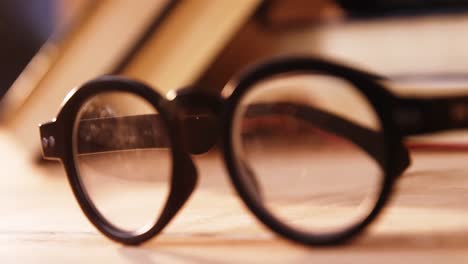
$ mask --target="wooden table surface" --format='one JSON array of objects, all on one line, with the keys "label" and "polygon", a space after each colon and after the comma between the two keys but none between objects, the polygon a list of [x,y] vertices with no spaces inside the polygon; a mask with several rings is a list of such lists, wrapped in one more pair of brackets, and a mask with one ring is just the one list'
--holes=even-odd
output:
[{"label": "wooden table surface", "polygon": [[108,240],[91,225],[80,211],[66,180],[61,165],[41,165],[32,161],[29,154],[22,152],[20,145],[6,131],[0,131],[0,168],[3,182],[0,186],[1,207],[0,228],[0,259],[3,263],[258,263],[466,263],[468,259],[468,162],[468,152],[413,152],[413,165],[399,181],[394,197],[378,221],[361,237],[346,246],[323,248],[307,248],[284,241],[259,224],[245,208],[233,190],[219,158],[206,157],[196,158],[201,182],[194,195],[183,210],[160,236],[138,247],[127,247]]}]

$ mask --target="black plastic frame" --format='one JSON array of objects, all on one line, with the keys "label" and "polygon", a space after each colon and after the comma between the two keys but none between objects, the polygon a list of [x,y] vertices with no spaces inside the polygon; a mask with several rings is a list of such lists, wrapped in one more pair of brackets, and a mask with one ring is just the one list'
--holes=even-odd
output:
[{"label": "black plastic frame", "polygon": [[[63,163],[73,192],[82,210],[88,218],[100,231],[113,240],[126,244],[138,244],[154,236],[164,228],[179,210],[188,198],[196,185],[197,181],[196,169],[187,153],[183,149],[177,135],[179,131],[173,110],[165,99],[144,84],[122,78],[105,76],[89,82],[78,89],[73,91],[67,96],[68,100],[63,104],[60,112],[55,120],[40,126],[42,139],[54,138],[54,145],[44,148],[44,155],[52,152],[51,158],[60,159]],[[89,199],[79,180],[78,170],[75,165],[73,143],[73,131],[80,108],[88,99],[100,93],[111,92],[128,92],[141,97],[150,103],[158,112],[168,131],[172,154],[172,174],[170,192],[169,196],[159,218],[151,228],[137,232],[130,232],[117,228],[105,219]]]},{"label": "black plastic frame", "polygon": [[[152,238],[163,229],[186,202],[195,187],[197,180],[197,172],[188,153],[204,153],[219,139],[227,170],[234,186],[243,201],[253,214],[265,225],[285,238],[305,245],[334,245],[348,241],[359,233],[378,216],[391,194],[393,184],[398,177],[410,164],[408,152],[402,142],[404,136],[458,128],[468,127],[468,97],[458,97],[426,99],[414,98],[400,98],[389,92],[382,83],[383,77],[320,59],[304,57],[280,58],[256,65],[230,81],[223,90],[221,96],[216,94],[208,94],[193,86],[170,93],[165,98],[143,83],[116,76],[105,76],[86,83],[68,95],[56,119],[40,126],[44,157],[61,160],[65,167],[70,184],[81,208],[92,223],[102,232],[113,240],[126,244],[138,244]],[[238,104],[246,93],[257,83],[271,76],[298,72],[322,73],[344,79],[354,85],[368,100],[378,116],[381,126],[381,133],[379,137],[383,138],[383,156],[375,157],[383,171],[380,195],[371,213],[361,222],[341,232],[324,235],[313,234],[294,229],[278,220],[261,204],[261,193],[253,177],[247,180],[239,175],[251,172],[245,164],[239,165],[233,150],[233,121]],[[79,109],[87,99],[100,92],[119,91],[132,93],[145,99],[159,111],[158,122],[163,122],[168,129],[173,162],[170,194],[160,217],[152,227],[139,233],[122,231],[107,221],[98,211],[89,200],[81,186],[78,173],[74,162],[73,131]],[[364,130],[346,120],[340,120],[331,114],[315,112],[334,122],[326,128],[348,138],[359,146],[371,149],[359,135]],[[213,116],[211,120],[186,118],[196,116]],[[346,134],[340,130],[344,125],[354,132]],[[202,120],[202,124],[197,124],[194,120]],[[257,113],[261,115],[261,107]],[[204,131],[210,133],[204,136]],[[338,121],[342,124],[336,126]]]},{"label": "black plastic frame", "polygon": [[[262,222],[279,234],[291,240],[308,245],[328,245],[339,244],[347,241],[369,224],[379,213],[388,199],[394,180],[404,169],[409,164],[407,152],[401,143],[401,139],[398,135],[397,130],[392,121],[391,102],[392,95],[378,83],[381,77],[322,60],[302,57],[292,57],[276,59],[260,66],[254,67],[228,83],[224,91],[228,98],[226,104],[225,122],[223,124],[222,134],[223,152],[229,173],[236,189],[249,208]],[[255,196],[248,192],[246,186],[238,176],[240,172],[236,167],[236,158],[234,154],[232,136],[231,132],[237,104],[241,101],[243,96],[258,82],[276,75],[296,72],[309,72],[334,76],[342,78],[354,85],[369,101],[376,111],[383,130],[382,136],[386,144],[384,152],[386,159],[382,165],[384,174],[379,197],[371,213],[361,222],[341,232],[327,235],[315,235],[294,229],[280,221],[274,216],[256,200]],[[397,153],[405,153],[401,156]]]}]

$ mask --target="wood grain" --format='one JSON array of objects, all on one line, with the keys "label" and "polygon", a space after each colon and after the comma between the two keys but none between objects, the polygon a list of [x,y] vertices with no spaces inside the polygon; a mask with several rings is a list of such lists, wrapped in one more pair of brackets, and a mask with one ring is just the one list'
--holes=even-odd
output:
[{"label": "wood grain", "polygon": [[35,165],[8,132],[0,131],[0,169],[3,176],[0,189],[2,216],[0,220],[0,258],[3,263],[94,263],[98,262],[125,263],[303,263],[354,263],[359,262],[398,263],[462,263],[468,260],[466,249],[468,245],[468,185],[466,180],[468,176],[467,153],[437,153],[423,152],[413,153],[413,165],[398,182],[394,198],[378,221],[364,234],[349,245],[329,248],[307,248],[291,244],[277,237],[260,225],[244,207],[232,189],[220,159],[215,155],[200,156],[195,159],[201,182],[194,195],[184,209],[169,226],[162,235],[139,247],[127,247],[112,242],[96,231],[85,218],[74,200],[62,169],[59,165]]}]

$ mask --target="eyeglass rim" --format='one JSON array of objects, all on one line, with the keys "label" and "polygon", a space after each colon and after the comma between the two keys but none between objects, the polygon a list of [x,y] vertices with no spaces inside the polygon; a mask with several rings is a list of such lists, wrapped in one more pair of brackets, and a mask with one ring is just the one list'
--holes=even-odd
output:
[{"label": "eyeglass rim", "polygon": [[[224,87],[222,94],[227,97],[225,111],[223,117],[222,139],[221,141],[225,163],[233,184],[237,192],[247,206],[260,222],[277,233],[288,239],[301,244],[317,246],[342,244],[353,238],[367,227],[379,214],[388,200],[395,179],[402,171],[395,168],[401,168],[401,153],[406,150],[402,144],[401,138],[395,125],[392,121],[391,103],[393,96],[378,82],[382,77],[364,72],[338,64],[320,59],[300,56],[296,57],[279,58],[255,65],[234,78]],[[244,97],[255,84],[274,76],[297,72],[309,72],[322,74],[343,79],[355,86],[357,90],[361,92],[375,111],[380,122],[384,136],[386,164],[383,169],[383,178],[380,193],[371,212],[360,222],[346,229],[335,233],[323,234],[314,234],[294,228],[286,224],[261,204],[247,187],[240,176],[241,172],[236,164],[237,158],[234,152],[233,134],[232,134],[236,109]]]},{"label": "eyeglass rim", "polygon": [[[305,57],[289,57],[270,61],[254,66],[231,80],[224,88],[222,93],[225,97],[223,106],[220,112],[222,122],[220,131],[221,151],[225,161],[225,165],[235,189],[250,211],[265,225],[278,234],[292,241],[308,245],[325,245],[344,243],[363,229],[377,216],[388,199],[394,179],[402,172],[397,170],[398,156],[404,148],[401,142],[401,137],[392,121],[391,105],[393,96],[377,81],[380,77],[327,61]],[[276,74],[300,70],[305,71],[317,71],[341,77],[350,81],[362,92],[366,95],[377,113],[381,123],[385,138],[387,162],[384,170],[384,179],[381,194],[373,211],[362,223],[342,233],[326,236],[314,236],[292,229],[280,222],[255,201],[246,190],[239,176],[238,168],[236,168],[231,139],[234,113],[243,94],[253,87],[253,83]],[[69,182],[82,210],[91,222],[104,234],[115,241],[127,244],[139,244],[153,237],[163,229],[189,197],[194,188],[197,181],[196,171],[191,159],[180,143],[180,129],[177,124],[177,114],[173,104],[160,95],[147,85],[130,79],[112,76],[104,76],[86,83],[71,93],[66,99],[54,123],[54,129],[60,132],[61,137],[57,137],[57,145],[63,146],[57,152],[65,166]],[[80,107],[87,99],[96,94],[105,91],[124,91],[139,95],[151,103],[164,118],[169,132],[172,146],[173,172],[170,196],[174,198],[166,203],[166,207],[171,207],[166,216],[158,220],[156,224],[144,233],[137,233],[120,230],[105,222],[87,202],[77,181],[78,177],[74,162],[72,143],[73,127]]]},{"label": "eyeglass rim", "polygon": [[[93,225],[106,236],[113,240],[124,244],[135,245],[151,239],[163,229],[177,213],[193,191],[197,181],[194,165],[177,140],[178,130],[175,114],[172,108],[168,106],[168,102],[158,93],[142,82],[116,76],[103,76],[85,83],[71,92],[64,103],[54,123],[56,134],[61,136],[57,138],[56,146],[62,146],[59,156],[65,168],[69,183],[81,209]],[[171,153],[171,180],[169,194],[160,215],[155,220],[154,224],[143,230],[133,231],[124,230],[114,225],[102,215],[88,196],[84,186],[82,185],[75,160],[73,138],[75,124],[82,106],[91,98],[99,94],[108,92],[126,92],[140,97],[154,107],[158,112],[167,129]]]}]

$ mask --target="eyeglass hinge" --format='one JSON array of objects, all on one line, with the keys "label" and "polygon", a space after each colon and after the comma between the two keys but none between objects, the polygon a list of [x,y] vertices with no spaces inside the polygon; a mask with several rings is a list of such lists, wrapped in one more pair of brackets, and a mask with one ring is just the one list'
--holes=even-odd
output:
[{"label": "eyeglass hinge", "polygon": [[59,149],[60,144],[57,143],[59,143],[57,139],[57,137],[55,133],[56,131],[55,120],[53,120],[53,121],[42,124],[39,125],[40,134],[42,147],[41,147],[43,155],[44,158],[50,160],[56,160],[60,159],[61,155]]}]

